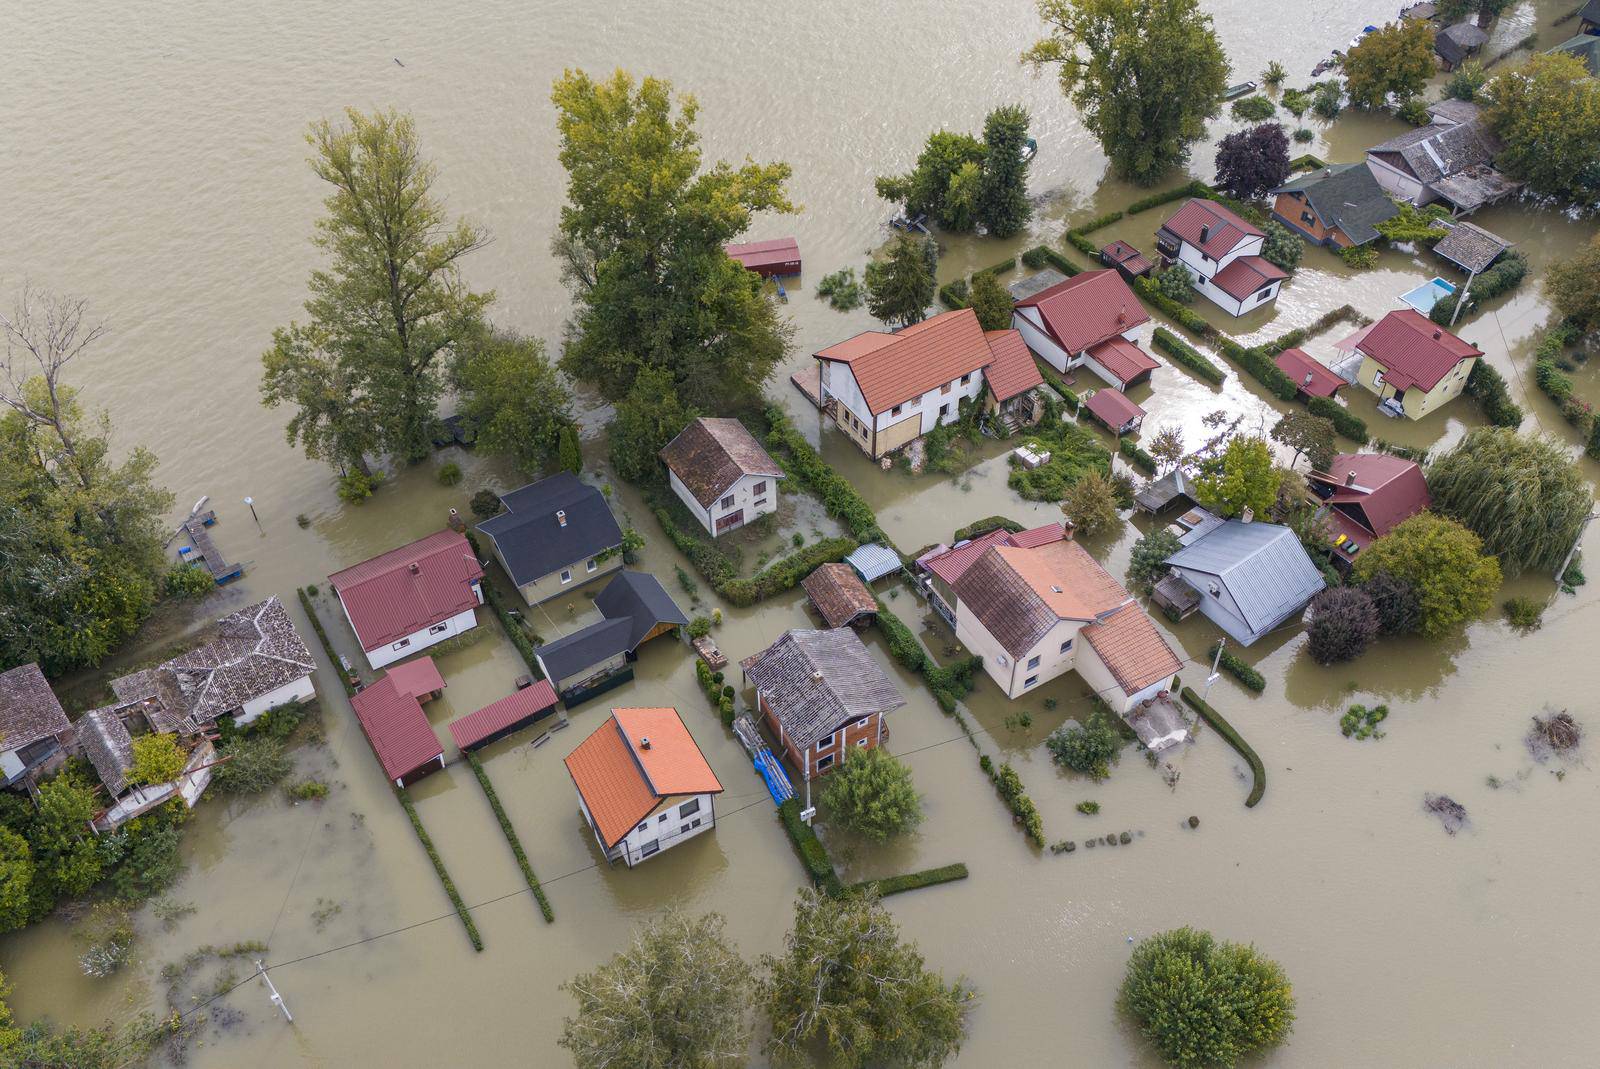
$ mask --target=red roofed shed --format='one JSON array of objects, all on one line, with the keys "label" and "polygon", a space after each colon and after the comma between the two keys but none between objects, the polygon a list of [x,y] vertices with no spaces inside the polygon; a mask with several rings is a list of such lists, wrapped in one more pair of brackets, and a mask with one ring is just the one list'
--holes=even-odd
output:
[{"label": "red roofed shed", "polygon": [[395,686],[398,692],[414,697],[421,703],[438,696],[446,684],[432,657],[424,656],[404,663],[395,665],[387,671],[386,676]]},{"label": "red roofed shed", "polygon": [[744,267],[764,277],[800,274],[802,263],[797,241],[793,236],[775,239],[730,245],[725,246],[725,251],[729,257],[739,261]]},{"label": "red roofed shed", "polygon": [[381,667],[475,626],[475,609],[482,601],[479,585],[484,573],[463,533],[444,530],[328,576],[372,668]]},{"label": "red roofed shed", "polygon": [[448,726],[457,747],[463,751],[474,749],[498,740],[555,712],[558,698],[553,686],[546,680],[539,680],[533,684],[472,713],[450,722]]},{"label": "red roofed shed", "polygon": [[351,700],[358,719],[387,777],[398,786],[405,786],[444,766],[443,750],[417,698],[400,690],[388,675],[356,694]]},{"label": "red roofed shed", "polygon": [[1096,389],[1083,401],[1083,405],[1095,419],[1119,436],[1136,430],[1142,421],[1145,411],[1119,391],[1111,388]]},{"label": "red roofed shed", "polygon": [[1302,394],[1312,397],[1332,398],[1346,383],[1343,378],[1299,348],[1291,348],[1281,351],[1275,360],[1276,366],[1294,382]]}]

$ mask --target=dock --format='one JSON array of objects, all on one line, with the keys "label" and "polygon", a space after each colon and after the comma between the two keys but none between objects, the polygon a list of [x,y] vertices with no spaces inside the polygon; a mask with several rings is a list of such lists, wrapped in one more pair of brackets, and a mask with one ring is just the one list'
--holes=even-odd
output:
[{"label": "dock", "polygon": [[817,408],[822,409],[820,375],[820,365],[815,364],[790,376],[790,382]]},{"label": "dock", "polygon": [[180,551],[180,560],[192,564],[196,559],[206,567],[217,584],[221,585],[242,575],[243,565],[228,562],[211,538],[208,528],[216,522],[215,510],[209,510],[183,521],[181,527],[193,546],[191,551]]}]

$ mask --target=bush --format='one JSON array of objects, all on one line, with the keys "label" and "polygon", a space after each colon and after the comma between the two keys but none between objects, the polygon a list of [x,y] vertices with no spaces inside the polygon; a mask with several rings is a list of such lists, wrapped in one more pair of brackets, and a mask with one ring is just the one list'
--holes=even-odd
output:
[{"label": "bush", "polygon": [[158,785],[172,782],[182,774],[187,764],[189,755],[179,746],[175,735],[152,732],[132,739],[132,761],[127,773],[127,781],[133,785]]},{"label": "bush", "polygon": [[1003,529],[1014,534],[1026,529],[1024,525],[1006,517],[997,515],[978,520],[955,531],[952,536],[952,544],[968,540],[997,529]]},{"label": "bush", "polygon": [[1275,396],[1284,401],[1292,401],[1298,395],[1298,385],[1281,370],[1263,348],[1255,347],[1246,348],[1229,338],[1218,336],[1217,343],[1219,349],[1230,359],[1263,385]]},{"label": "bush", "polygon": [[1031,470],[1013,467],[1008,477],[1008,485],[1021,496],[1029,500],[1060,501],[1072,485],[1091,472],[1104,476],[1109,472],[1109,455],[1092,431],[1079,424],[1060,422],[1051,427],[1036,426],[1026,440],[1029,445],[1051,452],[1051,462]]},{"label": "bush", "polygon": [[[1300,117],[1311,107],[1312,101],[1311,96],[1303,90],[1289,89],[1282,92],[1279,102],[1282,107],[1296,117]],[[1298,136],[1304,128],[1295,131],[1295,140],[1311,140],[1310,135],[1303,139]],[[1310,134],[1309,129],[1303,132]]]},{"label": "bush", "polygon": [[969,874],[966,864],[960,862],[952,864],[905,874],[867,881],[853,885],[851,891],[871,893],[879,898],[912,890],[967,878]]},{"label": "bush", "polygon": [[1303,127],[1299,127],[1294,130],[1291,136],[1294,141],[1304,143],[1314,140],[1314,134],[1310,129]]},{"label": "bush", "polygon": [[414,830],[437,874],[446,893],[464,926],[474,950],[482,952],[483,942],[471,914],[452,879],[418,815],[406,789],[398,788],[395,792]]},{"label": "bush", "polygon": [[1023,828],[1027,837],[1040,847],[1045,845],[1042,820],[1032,800],[1028,797],[1014,768],[1008,763],[1004,763],[996,769],[988,755],[980,755],[980,766],[990,778],[996,789]]},{"label": "bush", "polygon": [[1378,620],[1378,634],[1383,636],[1412,634],[1420,630],[1422,619],[1421,605],[1415,588],[1412,584],[1385,571],[1377,571],[1358,587],[1367,594],[1373,605]]},{"label": "bush", "polygon": [[330,793],[330,787],[325,783],[314,779],[299,782],[290,786],[286,789],[289,797],[297,801],[319,800],[324,798]]},{"label": "bush", "polygon": [[817,284],[816,291],[818,299],[827,299],[831,307],[839,311],[847,311],[857,308],[863,303],[864,297],[861,285],[853,268],[844,268],[823,277]]},{"label": "bush", "polygon": [[1020,258],[1023,265],[1030,270],[1037,270],[1043,268],[1047,262],[1046,255],[1048,250],[1046,246],[1040,245],[1024,251]]},{"label": "bush", "polygon": [[1184,305],[1192,303],[1195,299],[1198,292],[1189,271],[1181,265],[1175,263],[1155,272],[1151,277],[1158,292],[1167,299]]},{"label": "bush", "polygon": [[1474,362],[1464,392],[1477,402],[1486,419],[1495,426],[1514,428],[1520,426],[1524,415],[1521,409],[1511,398],[1505,379],[1482,357]]},{"label": "bush", "polygon": [[[1224,646],[1219,667],[1233,676],[1248,689],[1256,693],[1264,692],[1265,679],[1263,675]],[[1208,651],[1207,658],[1215,657],[1217,647],[1215,643]]]},{"label": "bush", "polygon": [[1124,209],[1124,215],[1134,215],[1179,200],[1194,197],[1209,197],[1213,192],[1202,182],[1195,180],[1166,192],[1153,194],[1135,201]]},{"label": "bush", "polygon": [[[1467,295],[1468,306],[1462,311],[1469,314],[1483,303],[1516,289],[1526,277],[1529,263],[1522,254],[1514,250],[1509,250],[1501,256],[1497,262],[1476,277]],[[1460,295],[1460,290],[1437,301],[1430,311],[1430,318],[1434,323],[1448,326],[1454,314]]]},{"label": "bush", "polygon": [[1094,815],[1098,814],[1100,810],[1100,806],[1098,802],[1090,800],[1086,800],[1077,804],[1075,807],[1078,812],[1085,815]]},{"label": "bush", "polygon": [[473,514],[481,519],[491,518],[499,513],[503,509],[503,504],[499,495],[493,490],[486,487],[475,492],[470,501],[470,509]]},{"label": "bush", "polygon": [[1213,362],[1163,327],[1157,326],[1153,332],[1153,346],[1166,354],[1182,366],[1209,382],[1219,385],[1225,381],[1226,373]]},{"label": "bush", "polygon": [[1379,258],[1378,250],[1372,244],[1356,246],[1349,246],[1339,250],[1340,257],[1347,266],[1359,270],[1367,270],[1376,266]]},{"label": "bush", "polygon": [[1510,624],[1519,631],[1530,632],[1539,628],[1542,624],[1542,617],[1545,610],[1545,603],[1532,598],[1519,596],[1507,599],[1502,606],[1505,617]]},{"label": "bush", "polygon": [[1132,286],[1138,295],[1197,337],[1213,338],[1219,335],[1217,329],[1197,313],[1163,294],[1152,279],[1145,277],[1138,277],[1133,280]]},{"label": "bush", "polygon": [[286,777],[293,768],[293,763],[278,740],[263,736],[240,735],[219,747],[219,756],[231,759],[215,767],[214,781],[218,789],[226,793],[253,794],[268,790]]},{"label": "bush", "polygon": [[181,800],[174,800],[126,823],[114,834],[115,844],[102,840],[106,847],[120,853],[120,861],[106,885],[115,898],[130,902],[139,901],[157,894],[171,886],[182,872],[181,825],[188,819],[189,811]]},{"label": "bush", "polygon": [[202,564],[177,564],[168,571],[165,580],[165,589],[168,596],[186,599],[199,599],[216,589],[216,581]]},{"label": "bush", "polygon": [[970,290],[969,283],[964,279],[957,279],[937,290],[939,299],[949,310],[959,310],[967,307]]},{"label": "bush", "polygon": [[463,476],[462,469],[458,463],[452,461],[444,464],[437,470],[437,479],[440,484],[446,486],[453,486],[458,484]]},{"label": "bush", "polygon": [[1148,475],[1154,475],[1157,469],[1156,461],[1131,438],[1121,438],[1118,445],[1119,453],[1136,467]]},{"label": "bush", "polygon": [[1380,624],[1376,607],[1368,594],[1357,587],[1334,587],[1320,592],[1311,603],[1312,618],[1308,628],[1308,644],[1311,655],[1319,664],[1328,665],[1354,659],[1364,652],[1379,632]]},{"label": "bush", "polygon": [[1182,547],[1179,538],[1163,527],[1142,536],[1133,544],[1127,576],[1132,587],[1146,593],[1169,572],[1166,560]]},{"label": "bush", "polygon": [[1086,727],[1075,724],[1064,725],[1051,733],[1046,740],[1046,745],[1057,763],[1099,781],[1109,777],[1109,765],[1116,757],[1123,741],[1115,731],[1104,725],[1096,723]]},{"label": "bush", "polygon": [[1476,60],[1467,60],[1450,73],[1444,87],[1444,97],[1454,99],[1470,102],[1476,102],[1478,94],[1488,79],[1488,75],[1481,63]]},{"label": "bush", "polygon": [[1263,248],[1263,257],[1285,271],[1292,272],[1298,267],[1305,247],[1299,236],[1282,224],[1275,221],[1269,221],[1264,228],[1266,235]]},{"label": "bush", "polygon": [[1331,398],[1319,397],[1310,397],[1306,403],[1306,407],[1313,415],[1329,420],[1339,434],[1361,444],[1365,444],[1371,439],[1367,426],[1363,420]]},{"label": "bush", "polygon": [[1249,122],[1260,122],[1270,118],[1276,113],[1276,107],[1268,98],[1258,95],[1253,95],[1234,101],[1230,110],[1234,118]]},{"label": "bush", "polygon": [[338,479],[337,494],[342,501],[353,504],[362,502],[369,498],[384,480],[384,472],[375,472],[369,475],[355,470]]},{"label": "bush", "polygon": [[732,604],[739,607],[747,607],[774,595],[793,589],[820,564],[840,561],[856,548],[858,543],[851,538],[836,537],[822,540],[772,564],[749,579],[733,579],[719,587],[719,593]]},{"label": "bush", "polygon": [[1424,126],[1431,122],[1427,101],[1419,96],[1412,96],[1403,101],[1394,109],[1397,117],[1413,126]]},{"label": "bush", "polygon": [[697,616],[688,624],[687,633],[691,639],[705,638],[711,632],[712,622],[707,616]]},{"label": "bush", "polygon": [[1318,117],[1329,120],[1336,118],[1342,109],[1343,95],[1338,82],[1330,81],[1320,85],[1312,98],[1311,109]]},{"label": "bush", "polygon": [[883,842],[916,826],[922,819],[921,802],[907,766],[884,749],[851,747],[841,765],[828,776],[822,799],[829,812],[845,826],[877,842]]},{"label": "bush", "polygon": [[814,884],[831,897],[839,897],[845,890],[826,849],[816,835],[813,829],[800,818],[800,802],[791,797],[778,807],[779,817]]},{"label": "bush", "polygon": [[1364,740],[1370,737],[1382,738],[1385,733],[1375,730],[1377,725],[1387,718],[1389,711],[1386,705],[1381,704],[1370,709],[1360,704],[1354,704],[1341,716],[1340,725],[1343,736]]}]

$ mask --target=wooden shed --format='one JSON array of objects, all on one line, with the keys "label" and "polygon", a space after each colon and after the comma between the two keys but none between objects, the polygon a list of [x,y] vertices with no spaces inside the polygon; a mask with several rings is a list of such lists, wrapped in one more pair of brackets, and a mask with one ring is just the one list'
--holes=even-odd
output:
[{"label": "wooden shed", "polygon": [[869,625],[876,619],[877,605],[874,596],[851,567],[842,563],[829,563],[819,566],[801,582],[808,597],[828,627],[833,628],[851,626],[859,629]]},{"label": "wooden shed", "polygon": [[748,269],[765,278],[799,274],[803,268],[797,241],[793,236],[769,240],[727,245],[724,250],[730,258],[737,260]]}]

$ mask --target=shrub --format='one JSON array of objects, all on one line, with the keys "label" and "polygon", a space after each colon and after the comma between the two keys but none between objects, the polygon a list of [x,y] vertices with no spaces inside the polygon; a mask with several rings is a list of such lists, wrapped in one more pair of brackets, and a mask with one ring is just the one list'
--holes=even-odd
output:
[{"label": "shrub", "polygon": [[1412,584],[1385,571],[1377,571],[1358,587],[1367,594],[1373,605],[1377,618],[1379,635],[1402,635],[1414,633],[1420,629],[1422,620],[1421,605],[1416,591]]},{"label": "shrub", "polygon": [[135,738],[132,743],[132,762],[127,774],[127,781],[133,785],[155,785],[169,783],[177,779],[183,772],[188,762],[188,754],[179,746],[175,736],[171,734],[153,732]]},{"label": "shrub", "polygon": [[1474,362],[1465,387],[1465,393],[1477,402],[1486,419],[1496,426],[1514,428],[1520,426],[1524,414],[1518,405],[1512,400],[1505,380],[1483,357]]},{"label": "shrub", "polygon": [[292,785],[287,788],[287,793],[290,798],[299,801],[319,800],[324,798],[330,793],[330,788],[326,783],[313,779],[309,779]]},{"label": "shrub", "polygon": [[1380,627],[1377,611],[1369,594],[1356,587],[1334,587],[1320,592],[1311,603],[1312,618],[1308,630],[1308,644],[1311,655],[1319,664],[1328,665],[1354,659],[1363,653],[1377,635]]},{"label": "shrub", "polygon": [[1306,407],[1313,415],[1329,420],[1339,434],[1361,444],[1366,444],[1371,438],[1365,421],[1332,399],[1323,397],[1310,397],[1306,403]]},{"label": "shrub", "polygon": [[1158,528],[1136,540],[1132,549],[1127,573],[1130,585],[1139,590],[1148,593],[1159,580],[1166,576],[1169,570],[1166,560],[1182,547],[1178,537],[1165,528]]},{"label": "shrub", "polygon": [[1282,63],[1273,59],[1264,70],[1261,77],[1262,83],[1270,87],[1277,87],[1286,79],[1287,73]]},{"label": "shrub", "polygon": [[1369,244],[1358,246],[1349,246],[1339,250],[1340,257],[1347,266],[1359,270],[1367,270],[1376,266],[1379,258],[1378,250]]},{"label": "shrub", "polygon": [[1099,813],[1100,809],[1099,802],[1088,800],[1078,803],[1075,808],[1078,812],[1085,815],[1095,815]]},{"label": "shrub", "polygon": [[1165,295],[1150,277],[1136,277],[1132,284],[1138,295],[1197,337],[1210,338],[1218,335],[1217,329],[1197,313]]},{"label": "shrub", "polygon": [[864,295],[853,268],[844,268],[823,277],[817,284],[816,291],[818,299],[827,299],[831,307],[840,311],[848,311],[858,307],[863,303]]},{"label": "shrub", "polygon": [[862,542],[888,543],[872,509],[849,481],[841,476],[823,461],[820,455],[793,426],[781,408],[772,405],[765,411],[769,428],[767,444],[786,454],[789,462],[785,467],[787,473],[820,497],[829,514],[843,521],[854,537]]},{"label": "shrub", "polygon": [[1519,631],[1530,632],[1539,628],[1542,624],[1542,617],[1545,610],[1545,603],[1532,598],[1519,596],[1508,599],[1504,602],[1502,608],[1507,621]]},{"label": "shrub", "polygon": [[1304,247],[1300,238],[1286,226],[1274,221],[1269,221],[1264,228],[1266,233],[1262,254],[1265,259],[1286,271],[1293,272],[1300,263]]},{"label": "shrub", "polygon": [[952,536],[953,543],[965,541],[997,529],[1004,529],[1009,532],[1016,533],[1025,529],[1024,525],[1006,517],[997,515],[980,519],[955,531]]},{"label": "shrub", "polygon": [[446,486],[453,486],[458,484],[463,476],[462,469],[458,463],[452,461],[444,464],[437,470],[437,479],[440,484]]},{"label": "shrub", "polygon": [[[1474,280],[1467,295],[1468,305],[1463,311],[1470,313],[1483,303],[1516,289],[1526,277],[1529,263],[1519,251],[1509,250]],[[1448,325],[1454,315],[1460,294],[1459,290],[1437,302],[1430,311],[1430,320],[1441,325]]]},{"label": "shrub", "polygon": [[1230,110],[1234,118],[1250,122],[1259,122],[1270,118],[1276,111],[1276,107],[1268,98],[1258,95],[1253,95],[1234,101]]},{"label": "shrub", "polygon": [[384,472],[375,472],[369,475],[358,471],[353,471],[338,479],[337,494],[342,501],[353,504],[363,502],[371,496],[384,479]]},{"label": "shrub", "polygon": [[1136,467],[1148,475],[1154,475],[1157,469],[1156,461],[1131,438],[1122,438],[1119,442],[1119,453]]},{"label": "shrub", "polygon": [[697,616],[689,622],[687,630],[688,636],[692,639],[703,638],[711,632],[712,621],[707,616]]},{"label": "shrub", "polygon": [[293,763],[278,740],[263,736],[240,735],[219,747],[219,756],[231,759],[215,767],[214,781],[218,789],[226,793],[251,794],[263,792],[284,779],[292,771]]},{"label": "shrub", "polygon": [[547,923],[553,923],[554,918],[553,909],[528,859],[515,829],[506,813],[495,789],[476,753],[472,751],[465,751],[464,756],[493,811],[511,850],[517,864]]},{"label": "shrub", "polygon": [[500,496],[492,489],[486,487],[475,492],[470,501],[470,509],[473,514],[481,519],[491,518],[496,515],[502,510],[503,506]]},{"label": "shrub", "polygon": [[1259,756],[1230,723],[1191,688],[1185,687],[1181,692],[1182,699],[1195,710],[1205,722],[1215,729],[1246,762],[1251,769],[1253,780],[1252,788],[1245,801],[1246,808],[1254,807],[1264,795],[1266,787],[1266,770]]},{"label": "shrub", "polygon": [[873,894],[880,898],[907,891],[967,878],[969,874],[966,864],[960,862],[952,864],[905,874],[867,881],[852,886],[851,890]]},{"label": "shrub", "polygon": [[1198,295],[1192,277],[1185,267],[1175,263],[1159,270],[1152,277],[1157,291],[1167,299],[1185,305],[1192,303]]},{"label": "shrub", "polygon": [[1202,182],[1195,180],[1166,192],[1153,194],[1135,201],[1124,209],[1124,215],[1134,215],[1179,200],[1194,197],[1209,197],[1212,191]]},{"label": "shrub", "polygon": [[969,283],[964,279],[957,279],[938,289],[938,296],[941,302],[948,308],[952,310],[967,308],[970,289]]},{"label": "shrub", "polygon": [[817,837],[813,829],[800,818],[800,802],[796,799],[790,798],[778,807],[779,817],[814,884],[830,896],[837,897],[843,893],[843,886],[825,847]]},{"label": "shrub", "polygon": [[1446,98],[1475,102],[1480,91],[1488,79],[1487,72],[1479,61],[1469,59],[1454,70],[1447,79],[1444,88],[1444,94]]},{"label": "shrub", "polygon": [[1320,85],[1312,98],[1311,109],[1318,117],[1329,120],[1336,118],[1342,109],[1343,95],[1338,83],[1331,80]]},{"label": "shrub", "polygon": [[1046,246],[1040,245],[1024,251],[1020,258],[1023,265],[1030,270],[1037,270],[1044,267],[1047,261],[1045,255],[1048,250]]},{"label": "shrub", "polygon": [[828,776],[822,799],[829,812],[845,826],[877,842],[883,842],[915,826],[922,820],[921,802],[907,766],[884,749],[851,747],[841,765]]},{"label": "shrub", "polygon": [[[1264,692],[1265,680],[1263,675],[1224,646],[1219,664],[1222,670],[1226,671],[1248,689],[1256,693]],[[1216,654],[1216,645],[1212,645],[1206,656],[1213,658]]]},{"label": "shrub", "polygon": [[176,565],[167,572],[165,580],[165,588],[167,595],[184,599],[193,599],[202,598],[217,588],[216,583],[207,568],[197,563]]},{"label": "shrub", "polygon": [[1183,341],[1166,328],[1158,326],[1153,330],[1153,345],[1182,366],[1209,382],[1220,385],[1225,379],[1226,373],[1213,362]]},{"label": "shrub", "polygon": [[1122,523],[1118,510],[1120,495],[1112,480],[1095,469],[1085,472],[1067,487],[1062,496],[1062,510],[1081,537],[1092,539],[1119,529]]},{"label": "shrub", "polygon": [[1109,777],[1109,765],[1116,757],[1121,747],[1121,739],[1110,727],[1096,723],[1086,727],[1075,724],[1064,725],[1051,733],[1046,740],[1046,745],[1057,763],[1099,781]]},{"label": "shrub", "polygon": [[1022,826],[1027,837],[1040,847],[1045,845],[1042,820],[1032,800],[1028,797],[1014,768],[1008,763],[1004,763],[996,769],[988,755],[980,755],[980,766],[989,776],[1003,800]]},{"label": "shrub", "polygon": [[[1296,117],[1300,117],[1311,107],[1312,101],[1311,96],[1305,91],[1294,89],[1287,89],[1281,94],[1279,102],[1282,107]],[[1310,140],[1310,136],[1303,139],[1298,136],[1301,130],[1295,130],[1296,140]],[[1310,130],[1304,131],[1309,135]]]},{"label": "shrub", "polygon": [[1431,122],[1427,101],[1419,96],[1412,96],[1400,103],[1394,111],[1397,117],[1413,126],[1424,126]]},{"label": "shrub", "polygon": [[1313,141],[1314,135],[1310,129],[1304,127],[1300,127],[1295,129],[1291,135],[1294,141],[1303,143]]}]

